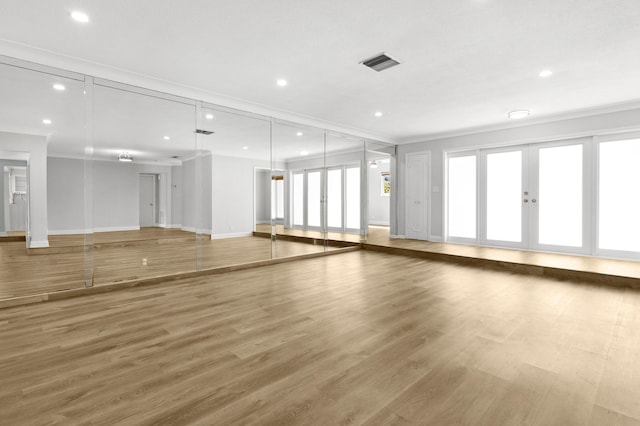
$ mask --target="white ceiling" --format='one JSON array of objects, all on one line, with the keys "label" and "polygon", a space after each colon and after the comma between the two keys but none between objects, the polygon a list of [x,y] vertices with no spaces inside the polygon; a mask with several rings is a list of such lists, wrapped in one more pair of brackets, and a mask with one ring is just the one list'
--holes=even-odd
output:
[{"label": "white ceiling", "polygon": [[[167,0],[106,1],[74,0],[5,0],[0,3],[0,54],[49,51],[63,59],[75,58],[102,67],[112,73],[119,71],[156,81],[164,81],[234,100],[273,111],[274,117],[290,112],[399,143],[427,139],[437,135],[490,126],[513,125],[507,118],[508,110],[530,109],[531,120],[603,106],[640,101],[640,0],[349,0],[306,1],[302,0],[257,1]],[[384,51],[402,62],[396,67],[376,74],[358,62]],[[92,22],[82,25],[71,20],[68,13],[75,8],[85,10]],[[537,74],[548,67],[555,74],[543,80]],[[286,78],[289,83],[284,89],[275,85],[277,78]],[[378,110],[385,114],[378,119],[372,115]],[[142,125],[138,132],[150,131]]]}]

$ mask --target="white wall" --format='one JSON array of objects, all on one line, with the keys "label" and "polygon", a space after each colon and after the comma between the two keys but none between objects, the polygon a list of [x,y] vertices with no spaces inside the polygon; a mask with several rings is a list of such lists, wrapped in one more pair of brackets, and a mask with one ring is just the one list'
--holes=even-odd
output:
[{"label": "white wall", "polygon": [[171,220],[168,224],[168,227],[175,228],[182,228],[182,222],[182,166],[171,166],[171,180],[172,184],[170,185],[171,201]]},{"label": "white wall", "polygon": [[431,190],[430,211],[431,215],[430,232],[430,239],[436,241],[442,241],[444,228],[443,217],[444,193],[443,159],[445,151],[521,144],[559,140],[576,137],[591,136],[640,129],[640,109],[629,110],[531,125],[445,138],[431,141],[402,145],[398,145],[398,160],[397,167],[398,173],[393,177],[398,181],[397,216],[397,235],[405,235],[405,175],[406,171],[405,158],[407,153],[427,151],[431,153]]},{"label": "white wall", "polygon": [[255,169],[255,183],[256,187],[255,192],[255,207],[256,223],[264,223],[268,224],[271,223],[271,170],[267,169]]},{"label": "white wall", "polygon": [[212,178],[212,158],[210,154],[206,154],[184,161],[181,168],[182,196],[182,229],[195,232],[211,234],[212,230],[211,222],[212,218],[211,208],[212,200],[211,186]]},{"label": "white wall", "polygon": [[[48,192],[49,196],[48,211],[51,234],[92,232],[126,230],[139,228],[139,173],[165,174],[170,188],[171,167],[136,163],[127,163],[112,161],[92,161],[92,165],[94,187],[88,192],[93,194],[93,223],[85,223],[84,214],[84,160],[50,157],[48,161]],[[167,191],[167,199],[172,191]],[[167,222],[172,218],[167,217]]]},{"label": "white wall", "polygon": [[218,156],[213,156],[213,237],[249,235],[253,232],[254,226],[254,167],[269,167],[269,161]]},{"label": "white wall", "polygon": [[0,151],[25,153],[29,155],[28,168],[29,225],[27,232],[27,246],[32,248],[41,247],[48,247],[47,196],[47,137],[4,132],[0,132]]},{"label": "white wall", "polygon": [[390,162],[378,162],[378,167],[374,169],[369,168],[368,197],[368,204],[369,224],[376,225],[383,225],[388,226],[390,222],[390,196],[385,196],[381,195],[381,172],[390,172]]}]

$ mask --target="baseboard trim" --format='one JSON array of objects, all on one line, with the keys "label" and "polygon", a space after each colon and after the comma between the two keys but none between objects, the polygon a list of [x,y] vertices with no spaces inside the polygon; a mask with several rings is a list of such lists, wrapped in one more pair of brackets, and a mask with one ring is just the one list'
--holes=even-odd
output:
[{"label": "baseboard trim", "polygon": [[212,240],[221,239],[232,238],[236,238],[252,236],[254,232],[241,232],[243,233],[238,233],[218,234],[212,234],[211,237]]},{"label": "baseboard trim", "polygon": [[406,236],[404,235],[390,235],[390,238],[395,239],[406,239]]},{"label": "baseboard trim", "polygon": [[48,233],[50,235],[67,235],[88,234],[106,232],[136,231],[140,230],[140,226],[127,226],[123,227],[100,227],[92,229],[81,229],[59,230],[49,230]]},{"label": "baseboard trim", "polygon": [[368,223],[369,225],[380,226],[390,226],[390,222],[388,221],[369,221]]}]

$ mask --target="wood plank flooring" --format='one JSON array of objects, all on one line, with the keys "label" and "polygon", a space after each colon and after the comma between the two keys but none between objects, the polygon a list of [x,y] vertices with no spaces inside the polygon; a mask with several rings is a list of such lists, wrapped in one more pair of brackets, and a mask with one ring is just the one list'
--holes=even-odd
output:
[{"label": "wood plank flooring", "polygon": [[68,236],[52,237],[52,248],[28,254],[24,242],[0,243],[0,299],[30,295],[85,287],[85,265],[91,266],[95,286],[99,285],[191,271],[319,252],[324,250],[325,246],[278,240],[273,248],[269,239],[252,237],[213,240],[207,239],[196,239],[194,234],[176,230],[164,230],[154,228],[146,230],[118,233],[95,234],[93,249],[86,253],[82,245],[84,236]]},{"label": "wood plank flooring", "polygon": [[279,424],[332,425],[336,424],[640,425],[640,291],[592,285],[487,270],[360,250],[349,253],[99,295],[0,310],[0,423],[9,425],[54,424],[203,424]]}]

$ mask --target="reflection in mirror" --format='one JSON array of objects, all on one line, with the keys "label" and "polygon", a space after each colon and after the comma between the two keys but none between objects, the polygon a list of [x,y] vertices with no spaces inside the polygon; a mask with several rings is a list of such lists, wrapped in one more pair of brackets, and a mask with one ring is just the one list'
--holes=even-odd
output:
[{"label": "reflection in mirror", "polygon": [[27,175],[27,161],[8,159],[9,155],[4,155],[0,154],[0,195],[2,198],[2,205],[0,208],[0,240],[5,242],[26,241],[28,192]]},{"label": "reflection in mirror", "polygon": [[[195,191],[197,178],[195,155],[195,104],[188,100],[108,82],[99,81],[93,85],[93,132],[90,175],[93,205],[92,225],[94,248],[93,281],[97,285],[189,271],[196,269],[196,230],[199,226],[196,201],[204,195]],[[72,160],[64,160],[68,171],[74,167]]]},{"label": "reflection in mirror", "polygon": [[329,133],[327,137],[327,149],[326,164],[328,180],[331,184],[327,186],[327,209],[334,221],[330,225],[329,230],[334,232],[333,239],[341,239],[355,242],[359,242],[366,232],[365,207],[366,193],[363,189],[366,182],[367,167],[363,167],[365,159],[364,146],[364,140],[352,136],[336,133]]},{"label": "reflection in mirror", "polygon": [[367,212],[368,227],[367,240],[370,242],[380,241],[381,242],[387,241],[390,237],[390,227],[392,210],[391,206],[395,204],[391,201],[397,196],[393,193],[394,182],[395,160],[395,146],[371,141],[367,141],[366,146],[366,163],[368,167]]},{"label": "reflection in mirror", "polygon": [[[2,202],[0,209],[0,234],[9,235],[19,231],[21,241],[0,238],[0,299],[82,287],[84,283],[85,252],[82,242],[78,251],[71,256],[57,252],[56,238],[66,219],[58,207],[84,195],[75,191],[76,187],[83,188],[83,180],[73,180],[57,173],[51,162],[61,155],[83,158],[84,152],[84,77],[43,67],[28,69],[27,64],[18,61],[0,58],[0,191]],[[82,216],[82,209],[69,213]]]},{"label": "reflection in mirror", "polygon": [[201,240],[201,255],[200,259],[203,268],[209,268],[267,260],[271,258],[271,242],[269,238],[254,235],[257,212],[259,219],[265,220],[268,213],[258,209],[257,202],[264,206],[269,200],[269,196],[255,186],[261,183],[256,171],[270,168],[270,121],[262,117],[205,104],[199,118],[200,128],[209,134],[201,134],[202,150],[207,153],[205,169],[211,167],[211,173],[203,177],[203,185],[210,189],[210,202],[207,213],[211,222],[210,241]]},{"label": "reflection in mirror", "polygon": [[324,208],[324,187],[323,174],[325,151],[325,130],[281,121],[274,122],[273,159],[274,164],[271,176],[277,192],[281,175],[282,186],[283,208],[282,218],[278,217],[278,205],[274,210],[275,215],[271,216],[276,243],[276,251],[288,246],[294,249],[289,243],[294,242],[298,244],[295,248],[299,254],[325,250],[326,232],[326,222]]}]

